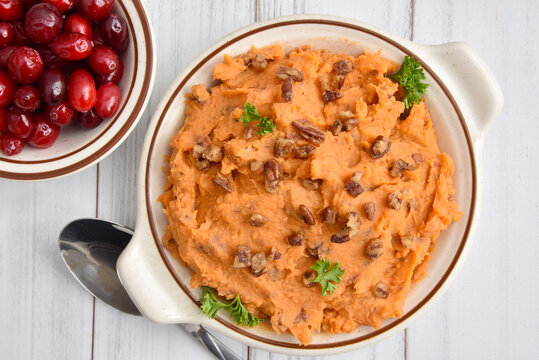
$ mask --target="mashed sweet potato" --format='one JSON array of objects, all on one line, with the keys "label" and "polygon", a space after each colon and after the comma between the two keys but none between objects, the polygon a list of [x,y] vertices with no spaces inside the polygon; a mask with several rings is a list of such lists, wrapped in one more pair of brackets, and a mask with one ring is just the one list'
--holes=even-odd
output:
[{"label": "mashed sweet potato", "polygon": [[[461,216],[454,198],[452,158],[438,150],[436,135],[425,102],[417,104],[407,113],[402,102],[402,89],[385,75],[398,69],[398,65],[372,52],[356,56],[302,47],[285,55],[281,46],[275,45],[235,57],[227,56],[212,72],[219,84],[209,90],[203,85],[193,86],[187,100],[185,125],[171,140],[169,187],[161,198],[170,223],[163,243],[173,255],[192,270],[191,286],[205,285],[216,289],[219,295],[230,299],[238,294],[250,312],[269,321],[276,332],[290,332],[303,344],[311,343],[313,333],[324,330],[333,333],[350,332],[360,325],[380,327],[383,319],[400,316],[412,282],[420,278],[440,232]],[[320,285],[311,282],[310,268],[320,257],[337,263],[346,272],[333,294],[322,296]],[[273,120],[276,126],[272,133],[259,136],[254,122],[246,126],[239,121],[246,103],[254,105],[260,114]]]}]

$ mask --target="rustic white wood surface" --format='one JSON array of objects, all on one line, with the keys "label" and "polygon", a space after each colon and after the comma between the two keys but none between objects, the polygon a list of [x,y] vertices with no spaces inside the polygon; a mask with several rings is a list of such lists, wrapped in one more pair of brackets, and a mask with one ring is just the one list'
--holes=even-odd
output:
[{"label": "rustic white wood surface", "polygon": [[[157,71],[154,92],[146,113],[135,131],[116,152],[97,166],[65,179],[35,184],[0,181],[0,359],[213,359],[179,327],[158,325],[141,318],[121,314],[92,298],[68,274],[57,251],[57,236],[63,225],[75,218],[97,216],[133,226],[136,214],[136,173],[141,145],[150,116],[174,76],[201,51],[228,33],[252,22],[288,14],[315,13],[333,14],[357,19],[419,42],[431,44],[462,40],[471,43],[486,60],[502,86],[505,96],[505,108],[487,135],[483,160],[483,199],[478,230],[469,257],[451,288],[437,304],[408,329],[372,347],[328,359],[539,359],[539,202],[539,141],[539,119],[536,108],[536,96],[539,23],[539,3],[533,0],[504,1],[500,0],[406,0],[348,1],[290,0],[199,0],[146,0],[157,44]],[[284,356],[249,348],[229,339],[222,339],[246,359],[288,359]]]}]

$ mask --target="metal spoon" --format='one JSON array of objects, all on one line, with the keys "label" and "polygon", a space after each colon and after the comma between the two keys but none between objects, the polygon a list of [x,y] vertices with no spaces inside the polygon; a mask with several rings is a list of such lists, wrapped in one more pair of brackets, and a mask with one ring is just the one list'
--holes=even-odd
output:
[{"label": "metal spoon", "polygon": [[[62,257],[69,270],[82,286],[99,299],[116,309],[132,315],[141,315],[123,287],[116,272],[116,261],[129,242],[133,234],[132,230],[119,224],[97,219],[77,219],[69,224],[61,231],[59,238],[59,246]],[[193,324],[179,324],[220,360],[240,360],[241,358],[201,326]]]}]

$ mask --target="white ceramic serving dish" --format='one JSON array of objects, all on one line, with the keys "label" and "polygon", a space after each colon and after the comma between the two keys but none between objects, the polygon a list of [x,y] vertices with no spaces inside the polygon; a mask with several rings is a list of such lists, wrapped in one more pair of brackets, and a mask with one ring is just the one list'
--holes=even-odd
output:
[{"label": "white ceramic serving dish", "polygon": [[79,171],[103,159],[121,144],[134,128],[142,115],[149,100],[153,85],[155,70],[155,51],[150,22],[141,0],[117,0],[112,11],[124,17],[128,22],[130,39],[128,48],[122,56],[122,60],[124,64],[124,75],[118,85],[122,91],[122,102],[116,115],[112,118],[104,121],[94,129],[89,130],[83,129],[75,124],[63,128],[59,137],[52,147],[45,149],[38,149],[27,145],[20,154],[9,157],[0,153],[0,178],[27,181],[57,178]]},{"label": "white ceramic serving dish", "polygon": [[[121,280],[138,308],[148,318],[159,323],[200,323],[242,342],[262,349],[294,355],[323,355],[353,350],[381,340],[405,328],[445,291],[455,276],[470,246],[480,195],[480,155],[482,144],[482,136],[501,109],[503,101],[502,94],[492,74],[474,50],[464,43],[454,43],[432,46],[421,45],[388,34],[371,26],[347,19],[309,15],[287,17],[254,24],[228,36],[212,46],[192,62],[175,80],[165,95],[150,124],[142,152],[138,189],[138,218],[134,237],[119,259],[118,270]],[[361,327],[348,334],[331,335],[325,333],[315,336],[313,343],[307,346],[300,346],[292,336],[287,334],[280,335],[263,328],[239,328],[223,313],[217,320],[208,320],[200,310],[196,302],[200,295],[200,290],[189,287],[190,272],[171,256],[160,243],[167,224],[167,219],[157,198],[162,192],[167,177],[162,170],[164,154],[170,154],[169,139],[181,128],[184,117],[184,97],[192,85],[200,83],[210,84],[213,65],[222,61],[224,53],[236,55],[245,52],[253,45],[260,47],[275,43],[283,43],[288,50],[307,43],[313,46],[357,55],[366,49],[374,51],[382,49],[383,56],[398,62],[407,54],[419,59],[425,68],[430,85],[426,99],[437,134],[440,148],[452,156],[456,165],[454,177],[457,201],[465,216],[442,233],[429,265],[426,278],[413,287],[407,300],[404,317],[385,321],[380,329]]]}]

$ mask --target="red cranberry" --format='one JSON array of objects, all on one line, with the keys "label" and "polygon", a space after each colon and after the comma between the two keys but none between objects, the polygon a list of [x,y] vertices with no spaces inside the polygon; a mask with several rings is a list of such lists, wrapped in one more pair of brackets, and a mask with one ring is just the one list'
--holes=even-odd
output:
[{"label": "red cranberry", "polygon": [[61,58],[66,60],[73,61],[81,60],[89,56],[91,52],[93,47],[92,42],[89,38],[82,34],[76,33],[70,33],[66,34],[61,34],[58,36],[56,38],[50,46],[50,48],[55,54]]},{"label": "red cranberry", "polygon": [[101,28],[103,32],[104,38],[108,45],[112,47],[116,52],[120,53],[126,50],[128,46],[129,42],[129,32],[127,23],[124,18],[116,14],[110,14],[101,24]]},{"label": "red cranberry", "polygon": [[41,94],[44,101],[46,103],[54,106],[59,104],[66,98],[67,92],[67,79],[63,72],[59,69],[54,67],[45,70],[42,75],[39,82]]},{"label": "red cranberry", "polygon": [[44,3],[34,5],[26,14],[24,28],[27,35],[33,42],[43,44],[51,43],[56,36],[62,31],[63,21],[60,13],[56,7],[50,4]]},{"label": "red cranberry", "polygon": [[22,3],[18,0],[0,0],[0,20],[9,21],[15,21],[21,19],[24,15]]},{"label": "red cranberry", "polygon": [[5,155],[10,156],[18,154],[23,150],[24,146],[24,140],[13,134],[9,132],[4,132],[0,137],[0,149]]},{"label": "red cranberry", "polygon": [[107,45],[104,37],[103,31],[102,31],[100,26],[99,25],[96,25],[92,26],[92,40],[94,44],[94,46],[105,46]]},{"label": "red cranberry", "polygon": [[112,117],[117,111],[121,101],[121,92],[119,88],[116,84],[110,83],[105,83],[98,88],[97,95],[97,101],[94,109],[97,114],[104,119]]},{"label": "red cranberry", "polygon": [[97,127],[102,121],[103,119],[96,114],[93,109],[87,112],[79,113],[78,120],[80,124],[83,128],[90,129]]},{"label": "red cranberry", "polygon": [[35,125],[34,116],[32,113],[22,111],[17,108],[10,108],[7,113],[8,127],[9,131],[18,136],[22,138],[26,138],[31,134],[34,129]]},{"label": "red cranberry", "polygon": [[12,79],[7,72],[0,70],[0,107],[4,107],[8,105],[13,101],[14,95],[16,88],[16,83]]},{"label": "red cranberry", "polygon": [[63,69],[68,63],[69,62],[63,59],[62,59],[52,52],[48,47],[44,46],[36,46],[35,48],[40,54],[44,63],[45,68],[46,67],[56,67],[60,69]]},{"label": "red cranberry", "polygon": [[109,82],[111,82],[117,84],[121,79],[122,78],[124,69],[123,64],[121,60],[119,60],[117,68],[112,72],[109,74],[102,74],[96,73],[95,76],[96,83],[99,85]]},{"label": "red cranberry", "polygon": [[13,41],[15,34],[15,32],[11,24],[10,24],[6,22],[0,22],[0,46],[3,45],[11,43]]},{"label": "red cranberry", "polygon": [[12,44],[8,44],[1,47],[0,48],[0,67],[4,69],[7,69],[8,60],[12,52],[18,47]]},{"label": "red cranberry", "polygon": [[0,133],[2,133],[8,131],[7,112],[7,108],[5,107],[0,107]]},{"label": "red cranberry", "polygon": [[64,126],[70,124],[77,115],[77,111],[66,101],[65,101],[56,106],[46,105],[45,110],[45,115],[48,120],[52,123],[59,126]]},{"label": "red cranberry", "polygon": [[60,133],[60,127],[54,124],[48,122],[45,117],[42,113],[38,113],[35,115],[36,123],[35,128],[31,135],[25,140],[31,145],[38,148],[43,149],[47,148],[53,145]]},{"label": "red cranberry", "polygon": [[88,111],[93,108],[97,100],[97,92],[94,80],[91,74],[87,70],[79,69],[73,72],[69,80],[68,95],[69,102],[77,111],[84,112]]},{"label": "red cranberry", "polygon": [[20,46],[23,45],[27,45],[31,46],[33,45],[31,41],[27,35],[24,29],[24,24],[20,22],[16,22],[18,23],[12,23],[12,26],[14,30],[14,38],[13,43]]},{"label": "red cranberry", "polygon": [[77,14],[71,14],[66,20],[64,24],[64,33],[79,33],[84,35],[90,39],[92,38],[92,28],[89,22],[84,19],[84,18]]},{"label": "red cranberry", "polygon": [[14,104],[20,109],[24,111],[33,111],[37,110],[40,106],[40,94],[37,88],[31,85],[23,85],[18,88],[15,92],[14,99]]},{"label": "red cranberry", "polygon": [[88,58],[87,61],[91,69],[97,73],[108,74],[112,72],[118,67],[119,59],[115,52],[110,47],[102,46],[94,48],[94,49]]},{"label": "red cranberry", "polygon": [[110,12],[114,4],[114,0],[75,0],[75,5],[76,9],[80,12],[83,17],[90,21],[98,21],[106,17]]},{"label": "red cranberry", "polygon": [[8,69],[10,74],[13,79],[22,84],[30,84],[35,82],[41,74],[43,70],[43,62],[39,53],[35,49],[24,46],[15,49],[9,58],[8,63]]},{"label": "red cranberry", "polygon": [[48,3],[55,6],[60,12],[65,12],[69,10],[73,7],[73,0],[41,0],[41,2]]}]

